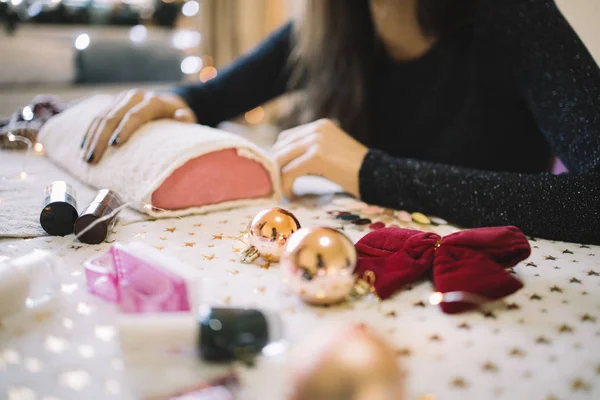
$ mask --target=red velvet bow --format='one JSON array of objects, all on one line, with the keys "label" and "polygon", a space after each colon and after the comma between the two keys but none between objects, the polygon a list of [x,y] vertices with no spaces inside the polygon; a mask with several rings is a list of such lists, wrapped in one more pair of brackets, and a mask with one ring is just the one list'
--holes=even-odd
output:
[{"label": "red velvet bow", "polygon": [[398,228],[388,228],[377,230],[368,234],[356,243],[358,261],[355,271],[359,277],[368,281],[373,279],[369,274],[374,274],[374,290],[381,299],[387,299],[403,286],[419,280],[431,272],[435,290],[447,295],[441,303],[442,310],[447,313],[456,313],[475,308],[484,300],[497,300],[519,290],[524,285],[505,270],[529,257],[531,250],[528,240],[520,230],[512,225],[505,227],[481,228],[462,231],[443,237],[434,233]]}]

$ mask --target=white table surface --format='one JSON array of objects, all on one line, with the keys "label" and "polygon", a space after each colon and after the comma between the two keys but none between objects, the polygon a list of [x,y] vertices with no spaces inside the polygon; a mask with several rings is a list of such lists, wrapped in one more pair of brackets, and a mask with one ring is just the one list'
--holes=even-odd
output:
[{"label": "white table surface", "polygon": [[[600,393],[600,247],[536,240],[531,242],[533,252],[530,258],[516,266],[515,270],[526,286],[487,315],[475,312],[458,315],[444,315],[437,307],[424,305],[432,291],[431,283],[423,282],[378,305],[365,301],[355,303],[352,308],[321,308],[308,306],[283,289],[277,264],[266,268],[238,263],[233,248],[240,246],[225,236],[238,236],[260,207],[176,219],[139,222],[116,228],[105,243],[91,246],[73,242],[73,237],[47,237],[0,240],[0,259],[9,259],[40,249],[54,251],[60,259],[61,290],[55,311],[20,323],[0,326],[0,399],[127,399],[140,397],[140,387],[146,393],[158,393],[191,383],[214,370],[191,360],[155,360],[137,368],[126,368],[120,353],[115,328],[117,307],[89,294],[86,289],[82,265],[84,260],[107,250],[113,242],[142,241],[182,260],[210,283],[202,296],[205,301],[233,306],[258,307],[279,311],[283,318],[288,338],[292,343],[328,322],[336,320],[367,323],[381,333],[397,351],[398,361],[407,372],[406,399],[599,399]],[[248,399],[282,399],[286,380],[282,369],[242,370]],[[325,225],[338,227],[341,223],[330,218],[325,211],[344,207],[327,202],[333,198],[324,196],[318,206],[290,205],[304,226]],[[368,231],[348,225],[345,232],[356,241]],[[453,227],[436,227],[443,235],[451,232]]]}]

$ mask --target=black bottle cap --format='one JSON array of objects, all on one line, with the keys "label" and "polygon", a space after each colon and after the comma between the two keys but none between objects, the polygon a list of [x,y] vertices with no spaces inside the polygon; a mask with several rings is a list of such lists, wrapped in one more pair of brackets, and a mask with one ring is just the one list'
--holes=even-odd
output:
[{"label": "black bottle cap", "polygon": [[55,236],[64,236],[73,233],[74,224],[77,219],[77,204],[74,195],[74,190],[70,185],[63,181],[56,181],[46,187],[44,201],[42,211],[40,215],[40,223],[43,229],[49,234]]},{"label": "black bottle cap", "polygon": [[270,342],[268,321],[264,313],[255,309],[208,308],[200,314],[199,323],[200,327],[199,348],[201,358],[210,362],[230,362],[236,360],[240,360],[249,362]]}]

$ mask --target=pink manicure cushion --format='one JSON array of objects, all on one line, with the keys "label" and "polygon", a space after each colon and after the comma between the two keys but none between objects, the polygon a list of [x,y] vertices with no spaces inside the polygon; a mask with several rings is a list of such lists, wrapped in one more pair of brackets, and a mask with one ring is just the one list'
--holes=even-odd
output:
[{"label": "pink manicure cushion", "polygon": [[152,194],[152,203],[155,207],[170,210],[184,209],[200,205],[216,204],[228,201],[259,198],[267,196],[271,193],[272,187],[269,174],[261,164],[253,160],[239,156],[235,149],[225,149],[206,154],[189,161],[174,171]]}]

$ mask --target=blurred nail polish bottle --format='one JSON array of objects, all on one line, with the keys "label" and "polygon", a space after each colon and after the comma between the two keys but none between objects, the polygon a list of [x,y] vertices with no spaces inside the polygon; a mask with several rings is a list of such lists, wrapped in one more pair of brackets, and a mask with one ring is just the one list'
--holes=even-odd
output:
[{"label": "blurred nail polish bottle", "polygon": [[40,223],[43,229],[49,234],[55,236],[64,236],[73,233],[73,227],[78,215],[77,210],[77,203],[75,199],[75,191],[70,185],[63,181],[56,181],[47,186],[45,190],[45,195],[43,203],[43,208],[40,215]]},{"label": "blurred nail polish bottle", "polygon": [[93,200],[84,210],[74,224],[74,232],[80,242],[88,244],[98,244],[103,242],[106,238],[109,232],[114,226],[117,220],[116,215],[110,218],[100,222],[81,235],[82,231],[98,220],[112,213],[117,208],[122,205],[121,199],[114,191],[106,189],[101,189],[97,194]]},{"label": "blurred nail polish bottle", "polygon": [[118,324],[121,348],[124,354],[179,352],[194,352],[204,361],[216,363],[224,363],[240,360],[251,363],[252,358],[260,354],[265,348],[280,344],[283,348],[283,325],[279,314],[257,309],[221,308],[201,305],[197,315],[190,313],[167,313],[122,315]]}]

